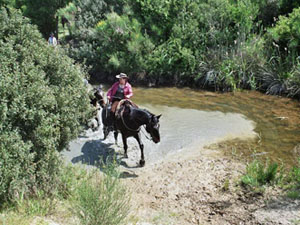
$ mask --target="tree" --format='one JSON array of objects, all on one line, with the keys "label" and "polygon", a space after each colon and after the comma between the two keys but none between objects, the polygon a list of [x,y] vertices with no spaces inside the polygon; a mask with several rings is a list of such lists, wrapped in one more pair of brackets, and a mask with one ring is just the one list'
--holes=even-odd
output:
[{"label": "tree", "polygon": [[77,137],[81,129],[81,124],[85,122],[90,114],[90,106],[88,94],[83,81],[84,73],[78,65],[74,65],[72,60],[59,48],[49,47],[35,26],[31,25],[28,19],[23,18],[20,12],[12,9],[0,9],[0,16],[0,135],[0,200],[15,199],[22,194],[26,195],[32,193],[33,190],[40,189],[47,193],[54,191],[59,182],[58,177],[61,162],[57,153],[63,150],[73,138]]},{"label": "tree", "polygon": [[49,0],[45,1],[35,0],[25,0],[26,9],[25,10],[24,15],[30,18],[33,23],[37,25],[40,31],[43,35],[44,37],[48,37],[50,33],[55,31],[56,33],[56,38],[58,34],[58,16],[56,16],[56,13],[58,9],[63,7],[67,5],[71,0]]}]

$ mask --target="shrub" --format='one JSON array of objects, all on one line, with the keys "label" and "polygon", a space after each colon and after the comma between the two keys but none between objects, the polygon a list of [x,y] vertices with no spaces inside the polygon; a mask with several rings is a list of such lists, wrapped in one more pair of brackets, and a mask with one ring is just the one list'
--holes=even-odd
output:
[{"label": "shrub", "polygon": [[129,211],[129,196],[128,191],[121,183],[119,179],[118,172],[115,164],[108,164],[104,171],[107,174],[100,177],[96,175],[96,180],[92,179],[94,173],[91,174],[84,179],[79,185],[76,189],[74,203],[72,207],[75,213],[81,219],[82,224],[91,225],[115,225],[119,224],[124,221]]},{"label": "shrub", "polygon": [[20,194],[25,195],[36,192],[37,189],[41,189],[47,193],[51,193],[57,184],[60,162],[57,152],[62,150],[66,147],[70,140],[78,135],[82,123],[86,121],[90,114],[88,94],[83,82],[83,70],[78,66],[74,65],[72,60],[66,56],[61,49],[48,46],[46,41],[41,36],[36,27],[31,25],[28,20],[22,17],[18,11],[1,9],[0,14],[0,95],[0,135],[1,139],[0,152],[0,172],[1,176],[0,189],[0,200],[16,199]]},{"label": "shrub", "polygon": [[280,46],[281,50],[285,49],[283,48],[288,48],[288,50],[295,54],[299,54],[300,53],[298,47],[300,43],[300,32],[298,28],[300,25],[300,8],[295,8],[292,13],[291,13],[287,16],[280,16],[278,21],[275,27],[271,28],[268,30],[269,38],[270,38]]},{"label": "shrub", "polygon": [[23,1],[16,1],[16,5],[24,3],[23,4],[25,5],[22,7],[24,10],[24,15],[31,19],[32,23],[37,25],[40,31],[44,36],[44,37],[48,37],[51,32],[56,31],[57,31],[58,19],[56,15],[57,10],[60,8],[65,6],[70,0],[56,0],[42,1],[42,2],[38,0],[25,0]]},{"label": "shrub", "polygon": [[291,74],[291,75],[288,80],[288,92],[289,96],[296,97],[300,100],[300,63],[298,62],[295,68]]},{"label": "shrub", "polygon": [[265,36],[266,43],[265,48],[267,58],[269,58],[269,63],[263,68],[258,80],[261,88],[269,94],[284,95],[295,97],[299,96],[299,77],[298,68],[299,63],[298,56],[300,52],[298,47],[300,42],[299,43],[300,34],[297,28],[300,24],[300,8],[297,8],[287,16],[280,16],[278,21],[275,27],[269,29]]},{"label": "shrub", "polygon": [[288,184],[289,188],[295,189],[299,191],[300,189],[300,159],[298,159],[298,164],[294,166],[290,169],[288,174],[285,178],[285,183]]},{"label": "shrub", "polygon": [[151,51],[154,46],[149,39],[142,34],[141,30],[141,26],[139,22],[135,19],[130,19],[127,15],[121,16],[115,13],[111,13],[106,15],[106,19],[99,22],[96,29],[96,36],[99,43],[99,47],[97,49],[97,59],[99,63],[102,67],[101,69],[110,73],[117,71],[131,71],[132,73],[141,71],[145,70],[145,58]]},{"label": "shrub", "polygon": [[74,5],[76,9],[72,14],[74,15],[74,21],[70,21],[71,24],[74,24],[71,37],[67,37],[67,39],[71,39],[70,44],[70,49],[68,45],[66,50],[70,53],[68,54],[77,61],[86,64],[90,70],[92,74],[98,72],[100,67],[100,72],[107,72],[101,68],[105,66],[105,64],[99,65],[99,55],[105,53],[101,48],[101,42],[98,35],[96,33],[96,28],[98,23],[106,18],[105,14],[113,11],[121,13],[123,7],[124,1],[116,0],[111,1],[103,0],[75,0]]},{"label": "shrub", "polygon": [[278,167],[278,163],[264,164],[258,160],[254,160],[254,161],[247,165],[246,172],[246,174],[242,176],[241,181],[242,185],[253,187],[260,187],[264,185],[269,184],[275,181],[277,177]]}]

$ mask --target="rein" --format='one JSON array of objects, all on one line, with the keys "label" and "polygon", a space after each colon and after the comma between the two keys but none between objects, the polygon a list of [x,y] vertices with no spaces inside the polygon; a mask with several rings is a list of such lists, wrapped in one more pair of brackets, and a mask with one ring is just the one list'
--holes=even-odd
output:
[{"label": "rein", "polygon": [[121,112],[121,118],[122,122],[126,129],[127,129],[134,132],[138,132],[142,129],[139,127],[136,129],[132,129],[127,126],[124,120],[123,116],[124,108]]},{"label": "rein", "polygon": [[[141,131],[147,139],[151,141],[152,139],[153,138],[149,138],[146,133],[142,130]],[[144,124],[144,129],[146,129],[145,126]]]}]

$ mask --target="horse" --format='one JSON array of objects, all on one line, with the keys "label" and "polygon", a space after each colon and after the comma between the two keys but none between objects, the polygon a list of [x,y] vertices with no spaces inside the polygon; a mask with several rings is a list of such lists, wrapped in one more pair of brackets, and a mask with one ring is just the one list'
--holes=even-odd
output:
[{"label": "horse", "polygon": [[90,103],[94,106],[95,110],[95,114],[94,118],[90,120],[88,126],[92,128],[93,131],[96,131],[100,126],[101,125],[100,120],[100,110],[99,106],[104,109],[105,103],[103,96],[104,94],[102,88],[103,88],[102,85],[97,86],[99,87],[93,89],[93,95],[90,101]]},{"label": "horse", "polygon": [[[144,153],[144,146],[141,140],[140,131],[143,124],[146,130],[150,135],[152,139],[151,140],[155,143],[160,143],[160,137],[159,128],[160,126],[159,121],[160,115],[157,116],[145,109],[141,109],[136,107],[130,100],[121,100],[117,109],[114,124],[114,133],[115,141],[117,142],[118,133],[120,132],[122,136],[123,145],[124,149],[124,157],[128,159],[127,151],[128,147],[127,142],[127,137],[134,137],[137,141],[139,145],[141,152],[141,158],[139,163],[142,168],[145,164]],[[105,119],[101,121],[104,121],[108,118],[103,118]]]},{"label": "horse", "polygon": [[[110,104],[105,104],[105,106],[103,108],[101,115],[103,127],[103,133],[104,137],[103,140],[105,140],[110,132],[113,131],[114,131],[113,123],[113,119],[110,114],[111,106]],[[117,132],[116,130],[115,132]]]},{"label": "horse", "polygon": [[105,103],[103,95],[104,95],[103,89],[102,85],[100,85],[96,88],[94,88],[94,92],[93,97],[91,100],[91,104],[95,107],[97,108],[97,104],[99,104],[101,107],[102,108],[104,107]]}]

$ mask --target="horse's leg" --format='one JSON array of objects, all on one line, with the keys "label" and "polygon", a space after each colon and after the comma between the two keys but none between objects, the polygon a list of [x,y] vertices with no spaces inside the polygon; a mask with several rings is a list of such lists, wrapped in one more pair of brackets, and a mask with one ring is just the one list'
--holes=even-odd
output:
[{"label": "horse's leg", "polygon": [[96,119],[98,124],[97,129],[98,130],[100,128],[101,124],[101,114],[99,109],[98,108],[97,113]]},{"label": "horse's leg", "polygon": [[114,131],[114,137],[116,146],[117,145],[118,133],[118,131]]},{"label": "horse's leg", "polygon": [[103,126],[103,132],[104,136],[103,140],[105,140],[107,137],[109,133],[109,128],[107,126]]},{"label": "horse's leg", "polygon": [[127,137],[126,136],[122,134],[122,137],[124,149],[124,157],[127,158],[128,158],[127,151],[128,146],[127,143]]},{"label": "horse's leg", "polygon": [[109,115],[108,108],[108,107],[106,104],[102,110],[101,115],[101,117],[103,125],[103,132],[104,136],[103,140],[105,140],[107,137],[110,131],[109,119],[111,119],[107,116]]},{"label": "horse's leg", "polygon": [[140,133],[136,133],[138,134],[134,135],[134,137],[137,141],[139,145],[141,152],[141,156],[140,165],[142,168],[145,164],[144,155],[144,146],[142,142],[141,143]]}]

